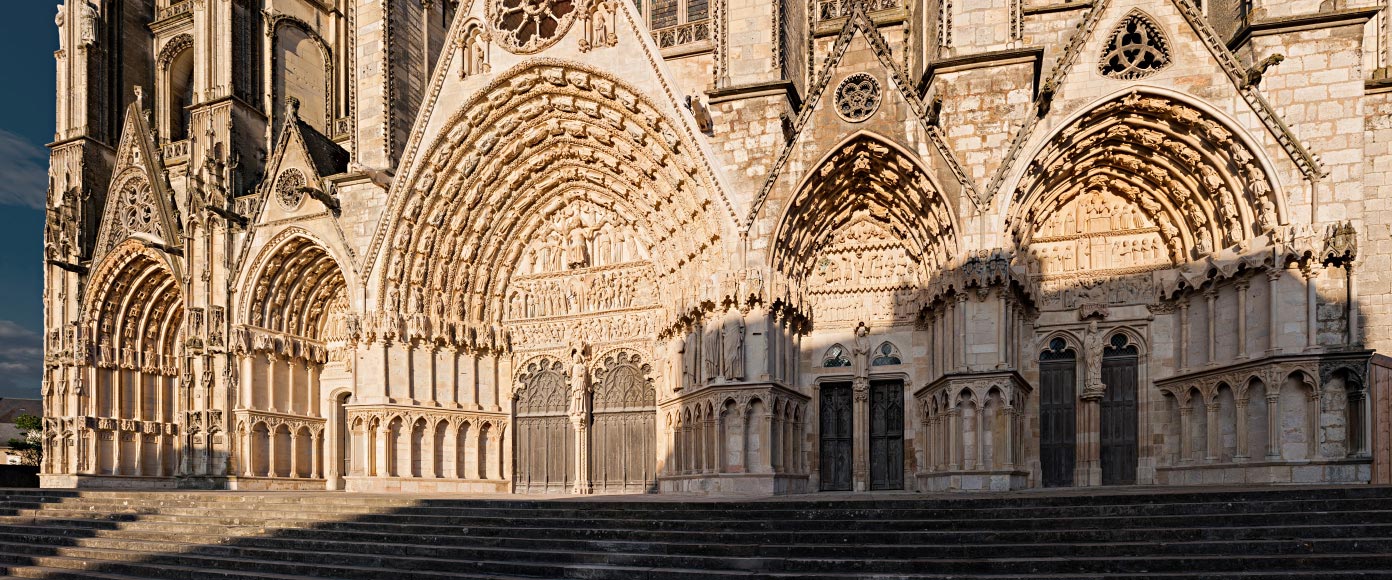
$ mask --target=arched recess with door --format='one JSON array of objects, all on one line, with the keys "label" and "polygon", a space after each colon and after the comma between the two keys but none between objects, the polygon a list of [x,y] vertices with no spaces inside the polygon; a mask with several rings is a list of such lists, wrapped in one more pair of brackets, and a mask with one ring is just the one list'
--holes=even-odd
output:
[{"label": "arched recess with door", "polygon": [[1100,428],[1099,437],[1102,485],[1129,485],[1137,483],[1137,470],[1139,463],[1139,408],[1142,348],[1138,337],[1124,330],[1117,330],[1106,340],[1101,361],[1101,377],[1105,390],[1100,401]]},{"label": "arched recess with door", "polygon": [[302,230],[291,229],[271,240],[248,271],[237,325],[233,327],[231,347],[237,361],[239,380],[235,416],[238,489],[266,485],[255,481],[262,479],[307,480],[305,488],[323,487],[326,471],[337,466],[326,465],[326,445],[334,447],[335,434],[330,434],[323,388],[324,373],[343,372],[347,354],[345,318],[349,311],[346,282],[342,268],[321,243]]},{"label": "arched recess with door", "polygon": [[85,415],[97,418],[94,424],[79,429],[75,439],[69,441],[78,447],[67,454],[72,473],[96,475],[161,477],[174,475],[179,461],[176,438],[178,434],[180,366],[185,319],[183,290],[173,265],[164,257],[135,240],[129,239],[116,245],[95,268],[84,296],[83,334],[91,339],[88,354],[94,361],[86,372],[91,389],[77,401]]}]

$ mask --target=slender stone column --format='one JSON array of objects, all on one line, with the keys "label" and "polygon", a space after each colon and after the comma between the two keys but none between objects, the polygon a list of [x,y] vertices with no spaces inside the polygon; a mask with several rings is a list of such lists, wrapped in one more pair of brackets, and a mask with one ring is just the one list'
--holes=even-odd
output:
[{"label": "slender stone column", "polygon": [[966,294],[957,294],[956,325],[954,332],[955,343],[954,354],[956,361],[955,367],[959,372],[967,370],[968,365],[966,353],[968,347],[966,337],[967,328],[966,321],[966,306],[968,298]]},{"label": "slender stone column", "polygon": [[301,434],[297,431],[293,429],[290,433],[290,470],[289,477],[299,479],[299,462],[301,442]]},{"label": "slender stone column", "polygon": [[1237,293],[1237,353],[1236,358],[1240,360],[1244,360],[1248,358],[1247,344],[1247,295],[1250,285],[1249,279],[1242,278],[1235,285],[1235,289]]},{"label": "slender stone column", "polygon": [[999,311],[997,323],[997,339],[998,361],[996,368],[1001,369],[1006,368],[1008,364],[1007,353],[1007,334],[1010,306],[1009,299],[1006,293],[1006,289],[1004,286],[999,289]]},{"label": "slender stone column", "polygon": [[391,475],[389,457],[390,453],[389,446],[389,435],[390,427],[384,423],[380,423],[375,433],[376,437],[375,446],[376,446],[375,471],[372,475],[379,477],[387,477]]},{"label": "slender stone column", "polygon": [[1267,272],[1269,302],[1268,337],[1268,355],[1276,354],[1280,352],[1279,341],[1279,312],[1278,283],[1285,270],[1279,268],[1275,268]]},{"label": "slender stone column", "polygon": [[1249,459],[1248,407],[1249,403],[1248,399],[1244,398],[1235,400],[1237,447],[1234,460],[1241,462]]},{"label": "slender stone column", "polygon": [[1308,446],[1307,459],[1313,460],[1320,457],[1319,445],[1320,439],[1320,416],[1322,412],[1321,399],[1318,392],[1312,391],[1307,393],[1307,423],[1308,435],[1306,438]]},{"label": "slender stone column", "polygon": [[444,472],[440,477],[455,478],[459,478],[458,463],[458,443],[457,428],[452,424],[447,427],[448,431],[444,441],[444,448],[442,452],[442,465]]},{"label": "slender stone column", "polygon": [[422,463],[421,474],[423,478],[439,478],[440,476],[435,460],[435,444],[436,438],[433,432],[438,428],[438,424],[433,426],[427,423],[427,430],[423,435],[421,458]]},{"label": "slender stone column", "polygon": [[1013,405],[1007,405],[1003,409],[1006,418],[1005,425],[1006,431],[1005,435],[1004,468],[1007,470],[1014,470],[1016,462],[1016,451],[1014,447],[1016,424],[1016,411]]},{"label": "slender stone column", "polygon": [[1306,351],[1312,351],[1318,348],[1317,293],[1317,281],[1320,271],[1312,265],[1307,265],[1303,270],[1304,277],[1306,282]]},{"label": "slender stone column", "polygon": [[948,471],[957,471],[960,464],[961,413],[960,408],[954,407],[948,411],[948,444],[949,460]]},{"label": "slender stone column", "polygon": [[975,452],[975,468],[979,470],[986,468],[985,455],[985,438],[986,432],[985,425],[988,419],[988,415],[986,412],[987,406],[984,404],[978,407],[976,415],[975,430],[976,445]]},{"label": "slender stone column", "polygon": [[1219,417],[1220,405],[1216,400],[1205,405],[1206,411],[1206,439],[1207,447],[1205,461],[1210,463],[1215,462],[1219,459],[1221,451],[1220,448],[1220,437],[1221,427],[1219,424]]},{"label": "slender stone column", "polygon": [[1207,311],[1207,319],[1206,323],[1208,334],[1206,358],[1205,366],[1215,366],[1218,364],[1216,346],[1217,326],[1218,326],[1216,306],[1216,302],[1218,291],[1215,287],[1211,287],[1203,293],[1206,299]]},{"label": "slender stone column", "polygon": [[1184,299],[1180,304],[1180,331],[1181,337],[1178,346],[1179,373],[1183,373],[1188,371],[1188,347],[1190,340],[1189,305],[1188,300]]},{"label": "slender stone column", "polygon": [[268,429],[268,464],[266,477],[278,477],[278,447],[277,443],[279,427],[275,426]]},{"label": "slender stone column", "polygon": [[254,436],[254,427],[249,425],[247,429],[243,434],[243,441],[241,458],[242,464],[242,473],[243,477],[254,477],[253,472],[254,458],[253,454]]},{"label": "slender stone column", "polygon": [[1192,446],[1191,442],[1192,438],[1191,425],[1192,406],[1187,403],[1180,407],[1181,429],[1181,454],[1180,463],[1186,463],[1192,461]]},{"label": "slender stone column", "polygon": [[318,480],[321,476],[321,462],[324,454],[322,453],[323,447],[322,443],[323,431],[317,433],[311,432],[308,440],[309,448],[310,466],[311,470],[310,477]]},{"label": "slender stone column", "polygon": [[1280,426],[1281,420],[1280,397],[1279,391],[1280,385],[1267,385],[1268,389],[1276,388],[1275,392],[1268,390],[1265,396],[1267,411],[1267,447],[1266,458],[1270,461],[1276,461],[1282,459],[1282,447],[1280,439]]},{"label": "slender stone column", "polygon": [[158,477],[163,477],[167,475],[165,470],[164,459],[166,440],[162,430],[155,434],[155,457],[156,471],[155,475]]},{"label": "slender stone column", "polygon": [[1348,328],[1348,335],[1346,341],[1350,346],[1361,345],[1361,339],[1358,303],[1358,294],[1355,273],[1355,262],[1350,262],[1345,265],[1346,271],[1347,299],[1346,304],[1346,317]]},{"label": "slender stone column", "polygon": [[[136,451],[133,463],[134,465],[134,476],[144,476],[144,451],[146,438],[143,430],[138,430],[133,435]],[[140,423],[136,423],[137,428],[141,427]],[[137,408],[141,407],[138,403]]]}]

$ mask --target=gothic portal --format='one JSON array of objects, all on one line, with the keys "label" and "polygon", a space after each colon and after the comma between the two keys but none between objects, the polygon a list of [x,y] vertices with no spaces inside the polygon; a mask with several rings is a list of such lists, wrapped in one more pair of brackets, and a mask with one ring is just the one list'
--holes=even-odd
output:
[{"label": "gothic portal", "polygon": [[1392,57],[1387,8],[1376,2],[1138,0],[954,2],[943,0],[67,0],[59,6],[57,129],[51,160],[46,247],[45,486],[535,493],[770,493],[976,490],[1127,485],[1392,482],[1389,397],[1392,333],[1388,196],[1392,194]]}]

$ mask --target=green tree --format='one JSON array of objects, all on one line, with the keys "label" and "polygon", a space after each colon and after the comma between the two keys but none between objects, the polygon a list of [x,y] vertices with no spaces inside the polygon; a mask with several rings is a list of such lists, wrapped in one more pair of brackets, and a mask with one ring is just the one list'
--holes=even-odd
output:
[{"label": "green tree", "polygon": [[24,438],[11,438],[8,443],[11,448],[22,457],[22,465],[36,466],[40,464],[43,452],[41,440],[43,427],[41,417],[25,414],[15,418],[15,426],[24,434]]}]

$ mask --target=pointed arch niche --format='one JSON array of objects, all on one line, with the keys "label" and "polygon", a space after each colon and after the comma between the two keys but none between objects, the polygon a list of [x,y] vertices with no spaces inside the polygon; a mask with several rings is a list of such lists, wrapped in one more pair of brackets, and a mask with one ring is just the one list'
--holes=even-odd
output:
[{"label": "pointed arch niche", "polygon": [[251,282],[243,294],[242,324],[233,329],[232,348],[237,357],[239,395],[234,413],[237,432],[237,489],[257,488],[262,478],[304,479],[308,488],[323,487],[325,443],[337,437],[327,436],[323,400],[325,374],[344,373],[348,307],[347,287],[342,270],[321,244],[293,230],[271,244],[251,270]]},{"label": "pointed arch niche", "polygon": [[[1039,237],[1092,234],[1096,230],[1136,229],[1156,233],[1164,248],[1158,257],[1148,250],[1140,263],[1161,262],[1182,263],[1269,232],[1285,221],[1283,202],[1260,159],[1237,133],[1220,119],[1171,96],[1133,91],[1094,107],[1066,125],[1042,147],[1024,171],[1007,220],[1017,242],[1027,242]],[[1086,262],[1078,268],[1096,268]]]},{"label": "pointed arch niche", "polygon": [[917,314],[913,305],[918,289],[925,287],[933,274],[944,269],[957,251],[954,211],[928,173],[914,157],[887,140],[868,133],[859,133],[846,140],[808,173],[791,198],[770,244],[772,266],[806,291],[818,328],[851,328],[868,316],[871,324],[911,324]]},{"label": "pointed arch niche", "polygon": [[92,388],[78,399],[79,414],[95,418],[94,422],[78,430],[77,451],[64,460],[72,463],[70,473],[118,476],[172,476],[178,463],[176,442],[177,430],[180,354],[185,320],[184,301],[178,277],[166,259],[134,240],[127,240],[115,246],[94,272],[85,297],[84,333],[95,341],[85,356],[92,356],[95,364],[85,368]]}]

